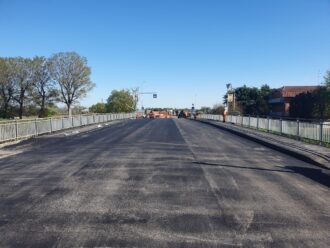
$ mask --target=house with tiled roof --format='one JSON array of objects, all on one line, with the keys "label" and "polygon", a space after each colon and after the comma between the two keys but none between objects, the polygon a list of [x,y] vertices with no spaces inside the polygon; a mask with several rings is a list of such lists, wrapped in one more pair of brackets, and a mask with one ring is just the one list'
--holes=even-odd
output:
[{"label": "house with tiled roof", "polygon": [[302,93],[306,93],[315,91],[320,87],[318,86],[284,86],[280,88],[275,90],[274,91],[269,100],[270,110],[270,114],[271,116],[275,116],[282,117],[289,116],[290,110],[290,105],[291,99],[292,99],[296,96]]}]

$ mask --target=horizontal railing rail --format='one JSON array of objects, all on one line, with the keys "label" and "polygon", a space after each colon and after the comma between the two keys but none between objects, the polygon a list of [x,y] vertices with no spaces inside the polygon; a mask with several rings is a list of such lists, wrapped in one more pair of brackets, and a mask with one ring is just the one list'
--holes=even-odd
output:
[{"label": "horizontal railing rail", "polygon": [[[269,117],[236,116],[228,115],[225,121],[231,123],[245,127],[258,130],[263,131],[269,132],[281,135],[285,135],[289,137],[294,138],[301,140],[307,140],[316,141],[313,143],[326,144],[330,144],[330,122],[312,122],[302,121],[298,119],[294,120],[292,119],[288,120],[282,119],[273,119]],[[223,121],[223,115],[200,114],[198,118],[219,121]]]},{"label": "horizontal railing rail", "polygon": [[109,113],[105,114],[81,115],[49,118],[42,118],[12,121],[0,122],[0,143],[21,139],[37,136],[39,135],[72,128],[79,127],[107,122],[115,120],[119,120],[126,119],[135,118],[135,113]]}]

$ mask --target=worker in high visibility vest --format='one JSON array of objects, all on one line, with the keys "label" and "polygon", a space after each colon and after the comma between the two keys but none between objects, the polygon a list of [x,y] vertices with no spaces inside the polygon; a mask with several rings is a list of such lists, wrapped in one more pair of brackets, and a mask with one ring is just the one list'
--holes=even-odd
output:
[{"label": "worker in high visibility vest", "polygon": [[227,111],[225,110],[223,113],[223,122],[226,122]]}]

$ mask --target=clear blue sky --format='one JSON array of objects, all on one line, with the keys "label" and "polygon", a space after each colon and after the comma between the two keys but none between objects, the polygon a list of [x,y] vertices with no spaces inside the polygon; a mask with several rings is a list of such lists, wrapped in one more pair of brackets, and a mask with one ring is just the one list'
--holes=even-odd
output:
[{"label": "clear blue sky", "polygon": [[142,85],[144,91],[158,91],[158,99],[152,99],[152,95],[143,97],[144,106],[190,107],[194,100],[197,106],[211,106],[222,101],[226,83],[231,82],[236,87],[243,85],[256,86],[267,83],[272,87],[279,87],[283,85],[314,85],[322,81],[324,73],[330,66],[330,0],[146,0],[88,0],[43,0],[37,1],[19,0],[0,0],[0,56],[21,56],[32,57],[36,55],[49,56],[54,53],[62,51],[75,51],[87,58],[92,70],[92,80],[98,85],[81,104],[87,106],[102,100],[106,101],[112,89],[130,88]]}]

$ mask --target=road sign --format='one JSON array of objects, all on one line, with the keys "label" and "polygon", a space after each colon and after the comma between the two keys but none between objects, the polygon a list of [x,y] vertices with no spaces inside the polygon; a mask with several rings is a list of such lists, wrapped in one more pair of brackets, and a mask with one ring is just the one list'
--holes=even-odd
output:
[{"label": "road sign", "polygon": [[157,94],[153,94],[153,98],[157,98]]}]

